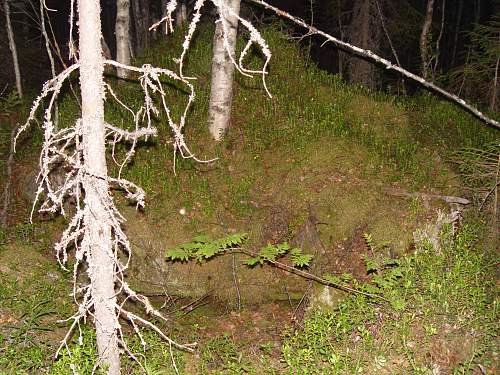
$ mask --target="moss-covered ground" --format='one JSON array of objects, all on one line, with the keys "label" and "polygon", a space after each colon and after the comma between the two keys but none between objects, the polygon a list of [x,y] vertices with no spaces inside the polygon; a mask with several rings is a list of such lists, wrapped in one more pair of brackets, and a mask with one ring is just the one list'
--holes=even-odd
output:
[{"label": "moss-covered ground", "polygon": [[[388,188],[415,192],[463,196],[464,190],[447,157],[462,146],[478,147],[499,139],[499,135],[456,107],[425,94],[415,98],[398,98],[390,95],[369,93],[307,63],[301,51],[276,25],[263,31],[273,53],[267,83],[273,98],[266,97],[261,81],[236,75],[231,127],[223,143],[212,145],[206,127],[210,74],[212,29],[200,28],[188,57],[187,74],[196,77],[197,99],[186,124],[186,138],[192,151],[201,158],[219,157],[216,162],[202,164],[177,157],[174,175],[170,132],[161,116],[154,120],[160,136],[141,144],[133,160],[124,171],[124,177],[145,188],[148,205],[139,212],[115,191],[114,198],[127,219],[124,225],[133,245],[133,260],[128,277],[131,284],[153,298],[173,322],[164,329],[181,342],[200,342],[195,355],[172,350],[154,334],[145,332],[147,348],[144,353],[138,340],[131,335],[130,346],[144,358],[148,374],[174,374],[173,358],[180,374],[462,374],[497,373],[498,353],[497,240],[492,238],[488,215],[468,206],[458,229],[448,222],[437,229],[438,248],[430,242],[415,241],[414,232],[436,222],[438,210],[447,213],[452,208],[440,201],[387,195]],[[65,323],[55,323],[71,315],[70,278],[58,268],[50,248],[65,225],[65,220],[38,220],[28,225],[30,187],[40,132],[36,127],[17,157],[13,209],[8,230],[0,232],[0,373],[38,373],[71,374],[70,363],[77,365],[81,374],[91,374],[96,354],[91,327],[82,325],[83,343],[74,341],[58,362],[51,359],[65,332]],[[328,308],[313,303],[326,289],[267,265],[247,268],[244,255],[223,255],[203,263],[166,261],[164,252],[201,234],[216,238],[239,232],[248,232],[247,250],[257,251],[267,244],[289,242],[302,245],[315,255],[309,269],[312,273],[333,275],[346,284],[384,297],[374,300],[363,295],[340,293]],[[173,68],[182,38],[179,32],[140,56],[136,62]],[[128,105],[136,109],[142,102],[137,80],[118,83],[110,71],[106,78]],[[78,118],[78,106],[69,89],[59,108],[61,126]],[[109,99],[105,120],[120,125],[133,126],[124,111]],[[171,84],[168,96],[174,116],[181,112],[187,95]],[[123,373],[140,373],[139,366],[125,359]],[[260,57],[256,52],[248,58],[250,65],[259,63]],[[304,230],[312,216],[315,224],[313,232]],[[13,115],[7,110],[1,121],[7,124]],[[117,147],[117,156],[123,155],[124,146]]]}]

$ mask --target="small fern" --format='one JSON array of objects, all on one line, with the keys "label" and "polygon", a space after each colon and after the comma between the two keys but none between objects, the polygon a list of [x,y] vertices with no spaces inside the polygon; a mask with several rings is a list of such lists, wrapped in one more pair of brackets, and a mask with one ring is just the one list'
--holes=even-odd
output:
[{"label": "small fern", "polygon": [[183,244],[176,248],[167,250],[165,254],[166,258],[173,261],[188,261],[195,258],[199,262],[209,259],[224,252],[229,249],[238,248],[247,240],[248,236],[246,233],[235,233],[222,238],[214,240],[207,236],[201,235],[194,238],[192,242]]},{"label": "small fern", "polygon": [[247,260],[246,263],[249,266],[254,266],[258,264],[271,263],[276,262],[280,258],[290,253],[290,257],[293,267],[299,268],[308,267],[313,258],[313,256],[309,254],[303,254],[301,249],[295,248],[291,248],[288,243],[285,242],[281,244],[275,245],[269,244],[260,251],[258,255]]},{"label": "small fern", "polygon": [[[166,258],[173,261],[178,261],[185,262],[194,259],[200,262],[207,260],[228,250],[240,249],[243,244],[247,241],[248,237],[247,233],[235,233],[219,239],[212,239],[208,236],[202,235],[195,237],[192,242],[183,244],[176,248],[167,250],[165,254]],[[291,248],[289,244],[285,242],[277,245],[268,244],[257,254],[248,259],[245,264],[252,267],[259,264],[272,263],[289,254],[293,267],[301,268],[309,266],[313,258],[311,254],[303,254],[301,249],[295,248]]]}]

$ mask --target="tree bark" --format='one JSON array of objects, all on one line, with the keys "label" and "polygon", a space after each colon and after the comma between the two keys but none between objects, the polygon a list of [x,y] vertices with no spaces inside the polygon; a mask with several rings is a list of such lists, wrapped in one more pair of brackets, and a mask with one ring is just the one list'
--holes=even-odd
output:
[{"label": "tree bark", "polygon": [[10,11],[9,0],[4,0],[4,11],[6,19],[6,24],[7,34],[9,42],[9,46],[11,51],[14,70],[15,75],[16,87],[19,97],[21,98],[23,97],[23,93],[21,81],[21,76],[20,72],[16,46],[10,18]]},{"label": "tree bark", "polygon": [[114,257],[111,236],[111,225],[110,215],[106,208],[105,202],[110,199],[107,178],[107,168],[105,154],[105,136],[103,91],[104,87],[103,76],[104,69],[101,45],[101,28],[99,0],[78,0],[79,28],[80,79],[82,102],[82,120],[85,176],[83,182],[83,187],[85,191],[85,202],[84,221],[86,229],[82,242],[82,247],[87,248],[90,255],[88,261],[89,267],[88,271],[91,283],[98,351],[101,365],[107,366],[107,374],[112,375],[120,374],[120,363],[117,332],[116,300],[114,286]]},{"label": "tree bark", "polygon": [[145,48],[149,47],[149,0],[131,0],[134,19],[134,27],[136,40],[135,53],[136,55]]},{"label": "tree bark", "polygon": [[[378,50],[381,38],[381,29],[379,25],[376,5],[374,0],[357,0],[354,4],[353,14],[349,29],[349,39],[351,43],[365,49]],[[370,62],[356,56],[351,56],[349,59],[349,77],[351,82],[361,84],[370,89],[376,89],[378,85],[377,71],[375,66]]]},{"label": "tree bark", "polygon": [[455,65],[456,54],[458,45],[458,37],[460,29],[461,22],[463,9],[464,2],[465,1],[461,0],[459,2],[456,21],[455,28],[454,36],[453,49],[451,62],[450,67],[454,67]]},{"label": "tree bark", "polygon": [[494,78],[492,84],[492,92],[490,100],[490,110],[492,111],[496,111],[497,109],[498,86],[499,74],[500,60],[500,57],[496,59]]},{"label": "tree bark", "polygon": [[430,64],[429,47],[429,40],[431,29],[433,16],[434,6],[434,0],[427,0],[426,14],[420,37],[420,51],[422,67],[422,75],[424,79],[428,79],[429,73]]},{"label": "tree bark", "polygon": [[[118,62],[126,65],[130,65],[131,58],[130,53],[130,0],[117,0],[116,6],[117,10],[115,29],[116,39],[116,46],[117,50],[116,59]],[[128,75],[128,71],[117,67],[117,74],[119,78],[126,79]]]},{"label": "tree bark", "polygon": [[181,28],[187,21],[187,9],[186,0],[180,0],[176,12],[176,27]]},{"label": "tree bark", "polygon": [[233,10],[234,13],[230,12],[225,9],[221,9],[221,18],[223,18],[227,26],[226,33],[228,47],[226,48],[224,41],[224,29],[222,20],[218,22],[215,31],[213,45],[212,74],[211,81],[211,91],[209,105],[209,130],[214,140],[220,141],[229,127],[231,106],[233,94],[233,86],[234,66],[229,54],[235,58],[235,52],[238,22],[237,16],[240,8],[240,0],[225,0],[225,5]]}]

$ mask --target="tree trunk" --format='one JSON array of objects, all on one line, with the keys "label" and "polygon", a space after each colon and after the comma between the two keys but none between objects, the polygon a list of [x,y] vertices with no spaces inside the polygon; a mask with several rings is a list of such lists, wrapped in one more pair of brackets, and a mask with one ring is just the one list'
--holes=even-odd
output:
[{"label": "tree trunk", "polygon": [[459,3],[458,7],[457,16],[455,27],[454,37],[453,48],[452,57],[450,67],[454,67],[455,65],[455,61],[458,44],[458,39],[460,28],[462,16],[464,1],[460,0]]},{"label": "tree trunk", "polygon": [[434,8],[434,0],[427,0],[426,15],[424,21],[420,38],[420,51],[422,67],[422,75],[424,79],[428,79],[429,73],[430,64],[429,47],[429,41],[432,23],[433,14]]},{"label": "tree trunk", "polygon": [[492,84],[492,92],[490,100],[490,110],[492,111],[496,111],[497,109],[498,86],[499,74],[500,60],[500,56],[496,61],[495,67],[494,78]]},{"label": "tree trunk", "polygon": [[[351,43],[361,48],[375,51],[379,48],[381,37],[381,29],[378,20],[378,12],[374,0],[357,0],[354,4],[353,14],[349,30],[349,39]],[[375,65],[370,62],[356,56],[353,56],[349,58],[349,73],[350,81],[354,83],[358,83],[363,85],[370,89],[376,89],[378,85],[378,79]]]},{"label": "tree trunk", "polygon": [[107,366],[107,373],[111,375],[120,374],[120,364],[117,331],[116,300],[114,286],[114,257],[111,239],[110,213],[106,210],[105,202],[109,199],[109,187],[106,179],[107,169],[105,154],[105,129],[104,125],[103,74],[104,69],[101,45],[101,28],[99,0],[78,0],[79,28],[80,79],[82,102],[82,119],[85,175],[83,185],[85,192],[85,203],[84,220],[86,229],[82,243],[82,247],[89,249],[88,270],[91,284],[98,351],[101,365]]},{"label": "tree trunk", "polygon": [[[117,51],[116,58],[119,63],[130,65],[131,58],[130,53],[130,35],[129,31],[130,21],[130,0],[117,0],[116,6],[117,10],[115,31],[116,37],[116,45]],[[119,78],[126,79],[128,71],[117,67],[117,74]]]},{"label": "tree trunk", "polygon": [[186,2],[185,0],[181,0],[178,5],[175,18],[176,18],[176,27],[180,28],[181,27],[187,22],[187,7]]},{"label": "tree trunk", "polygon": [[[167,15],[167,8],[168,2],[166,1],[162,1],[161,4],[161,15],[160,19],[161,19]],[[166,35],[167,33],[167,24],[165,21],[160,27],[160,29],[163,35]]]},{"label": "tree trunk", "polygon": [[149,46],[149,0],[131,0],[134,20],[134,28],[135,32],[136,42],[135,54],[137,55],[141,51]]},{"label": "tree trunk", "polygon": [[20,72],[16,46],[10,18],[10,7],[8,1],[10,0],[4,0],[4,11],[6,19],[6,24],[7,34],[9,42],[9,46],[11,51],[15,75],[16,87],[19,97],[23,98],[23,94],[21,80],[21,76]]},{"label": "tree trunk", "polygon": [[225,0],[227,6],[233,10],[234,14],[222,9],[221,19],[223,17],[227,26],[227,42],[229,46],[227,51],[224,45],[224,37],[223,22],[218,22],[215,31],[213,45],[212,73],[211,82],[211,90],[209,106],[209,130],[214,140],[218,141],[222,139],[229,126],[233,91],[233,84],[234,66],[228,53],[229,52],[234,58],[235,52],[238,22],[236,15],[239,15],[240,4],[240,0]]},{"label": "tree trunk", "polygon": [[437,71],[439,63],[440,53],[440,44],[444,33],[445,25],[446,4],[446,0],[442,0],[441,11],[441,23],[440,30],[436,43],[436,51],[435,55],[436,55],[435,61],[433,67],[433,75],[435,75]]}]

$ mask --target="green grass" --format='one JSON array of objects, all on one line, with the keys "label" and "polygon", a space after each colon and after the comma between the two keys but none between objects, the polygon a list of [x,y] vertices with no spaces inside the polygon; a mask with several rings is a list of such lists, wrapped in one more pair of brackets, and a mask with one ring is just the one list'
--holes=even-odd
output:
[{"label": "green grass", "polygon": [[[306,62],[302,51],[273,26],[262,31],[274,54],[267,80],[273,99],[266,96],[259,78],[249,79],[236,74],[232,124],[227,138],[219,146],[208,146],[206,129],[211,55],[212,27],[201,26],[188,57],[186,74],[196,76],[197,99],[186,124],[186,137],[192,150],[202,158],[221,157],[214,165],[201,165],[190,159],[177,158],[174,176],[169,130],[162,115],[152,121],[159,129],[159,138],[140,143],[136,155],[124,172],[124,177],[145,188],[148,203],[143,214],[127,213],[126,229],[132,234],[148,228],[152,243],[160,238],[160,255],[169,247],[192,239],[195,233],[206,231],[215,238],[227,230],[247,231],[256,239],[267,224],[266,209],[280,203],[290,210],[289,233],[305,222],[307,204],[312,202],[318,209],[318,218],[326,220],[323,241],[329,246],[346,241],[353,229],[365,224],[375,239],[390,239],[398,249],[399,259],[384,259],[376,241],[370,240],[374,256],[365,261],[373,277],[370,283],[349,282],[368,292],[382,295],[388,302],[381,303],[359,295],[349,295],[331,310],[309,312],[300,329],[288,328],[283,334],[279,354],[274,353],[271,344],[250,350],[235,338],[222,334],[205,336],[182,315],[168,331],[182,342],[201,340],[200,350],[193,356],[174,350],[173,355],[181,374],[263,374],[400,373],[431,374],[432,365],[439,365],[444,373],[469,374],[477,364],[494,367],[493,343],[498,334],[498,301],[494,299],[494,266],[498,261],[478,239],[485,234],[479,221],[464,225],[455,237],[446,227],[441,234],[442,249],[439,253],[424,242],[415,252],[407,250],[413,228],[429,213],[416,199],[406,204],[380,197],[380,188],[395,182],[409,189],[436,189],[445,193],[452,190],[452,175],[444,162],[448,154],[464,146],[479,147],[498,138],[496,133],[453,105],[427,95],[403,99],[354,87]],[[52,321],[69,316],[72,308],[66,295],[66,276],[60,275],[55,282],[48,277],[54,269],[47,266],[47,249],[51,240],[41,234],[40,225],[21,223],[0,234],[0,255],[10,271],[0,274],[0,311],[15,319],[0,325],[0,373],[70,373],[69,364],[77,364],[83,374],[91,371],[97,355],[91,328],[83,326],[83,345],[78,344],[76,334],[69,345],[73,358],[64,351],[61,359],[53,364],[48,361],[58,343],[48,333],[58,330]],[[144,358],[149,374],[175,374],[169,347],[154,334],[144,331],[147,348],[143,353],[139,340],[131,335],[128,340],[132,351]],[[179,56],[182,33],[178,32],[146,52],[134,62],[173,68],[172,58]],[[118,83],[109,71],[107,78],[120,97],[136,110],[143,100],[137,81]],[[60,126],[70,126],[79,116],[77,103],[68,90],[60,106]],[[108,96],[105,121],[131,129],[132,119]],[[173,115],[178,116],[187,97],[175,83],[164,81]],[[124,358],[124,369],[131,373],[140,373],[137,365]],[[261,61],[257,52],[246,60],[253,67]],[[32,253],[33,248],[41,266],[22,257]],[[128,145],[117,145],[116,157],[123,157]],[[127,204],[117,192],[114,197],[123,210]],[[262,274],[240,274],[242,278],[258,279]],[[41,131],[36,127],[36,143],[41,141]],[[178,209],[185,208],[188,214],[180,218]],[[110,172],[118,172],[110,157]],[[247,294],[258,294],[259,289],[251,289]],[[411,223],[406,227],[400,224],[406,220]],[[57,340],[64,332],[57,331]]]},{"label": "green grass", "polygon": [[283,355],[292,373],[298,370],[303,374],[360,373],[400,373],[431,374],[434,366],[439,366],[445,373],[470,374],[478,364],[488,367],[494,366],[495,338],[498,334],[499,305],[495,297],[494,273],[492,266],[498,259],[498,255],[486,254],[477,239],[482,230],[475,224],[466,224],[454,238],[448,225],[441,233],[442,253],[438,254],[429,244],[421,244],[414,253],[401,257],[391,266],[374,274],[387,282],[387,272],[394,273],[397,269],[397,278],[389,277],[390,282],[378,284],[374,276],[375,287],[390,299],[395,296],[403,302],[399,309],[392,309],[387,306],[374,304],[362,296],[350,296],[338,307],[331,311],[315,311],[305,320],[303,329],[284,334]]}]

